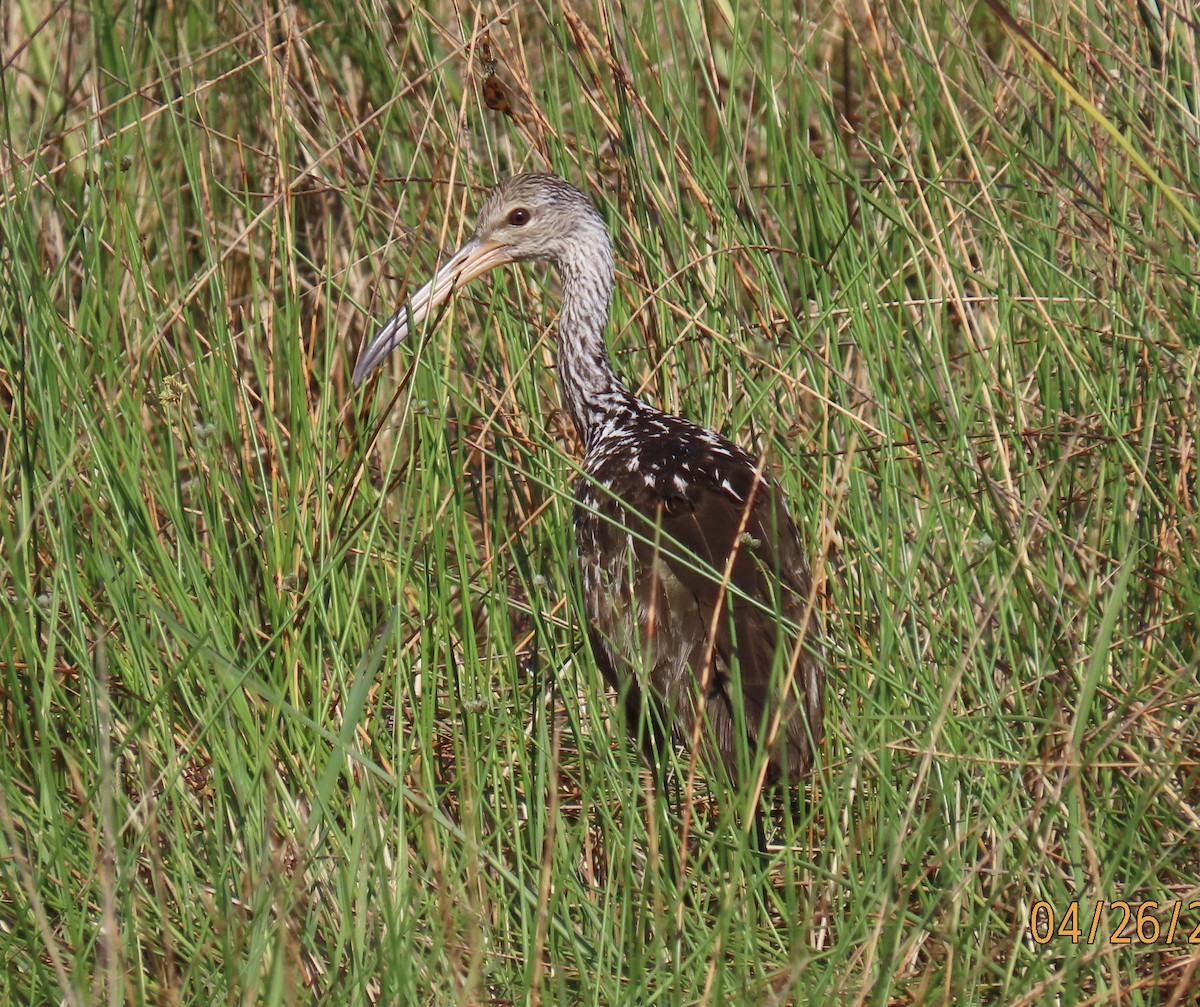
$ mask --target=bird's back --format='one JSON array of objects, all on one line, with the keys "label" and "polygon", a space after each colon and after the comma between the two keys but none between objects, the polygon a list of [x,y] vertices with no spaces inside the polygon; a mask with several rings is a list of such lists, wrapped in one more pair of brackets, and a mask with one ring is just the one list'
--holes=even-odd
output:
[{"label": "bird's back", "polygon": [[702,686],[705,693],[703,743],[738,779],[740,724],[744,724],[749,760],[766,731],[775,738],[771,751],[771,776],[784,772],[793,783],[811,768],[812,751],[822,734],[823,671],[816,655],[816,629],[811,582],[796,529],[779,492],[758,474],[754,460],[734,444],[693,424],[638,403],[638,413],[607,430],[590,445],[577,491],[576,529],[589,634],[602,671],[614,687],[625,692],[630,729],[639,727],[644,701],[662,723],[642,728],[650,752],[667,731],[686,741],[692,734]]}]

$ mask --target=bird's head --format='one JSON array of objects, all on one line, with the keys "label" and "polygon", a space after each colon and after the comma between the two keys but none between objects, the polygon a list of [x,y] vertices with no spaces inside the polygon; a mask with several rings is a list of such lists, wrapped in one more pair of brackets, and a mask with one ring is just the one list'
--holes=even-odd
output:
[{"label": "bird's head", "polygon": [[570,260],[580,247],[594,243],[598,231],[607,245],[607,231],[604,221],[592,203],[581,191],[554,174],[530,173],[513,176],[503,181],[493,189],[478,216],[476,229],[470,242],[491,248],[498,261],[493,264],[519,261],[548,260],[558,263]]},{"label": "bird's head", "polygon": [[437,272],[431,281],[414,294],[407,305],[383,325],[361,356],[352,380],[358,387],[406,337],[411,329],[442,304],[453,291],[496,267],[519,261],[550,260],[568,274],[580,269],[599,270],[611,284],[612,265],[611,248],[605,223],[589,199],[580,191],[556,175],[542,173],[516,174],[500,183],[492,191],[479,214],[474,234]]}]

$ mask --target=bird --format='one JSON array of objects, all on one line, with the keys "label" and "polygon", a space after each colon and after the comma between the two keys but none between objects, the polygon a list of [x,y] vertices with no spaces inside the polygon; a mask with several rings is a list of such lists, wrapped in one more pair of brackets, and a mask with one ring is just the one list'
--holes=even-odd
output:
[{"label": "bird", "polygon": [[594,658],[607,684],[623,697],[626,727],[653,764],[667,744],[699,742],[706,765],[723,765],[734,783],[743,778],[761,746],[766,755],[764,782],[797,784],[808,774],[823,733],[825,675],[812,579],[795,521],[761,462],[727,438],[638,398],[612,368],[605,336],[616,278],[612,245],[607,222],[584,192],[553,173],[523,173],[505,178],[491,191],[477,217],[475,232],[381,328],[361,353],[352,380],[359,389],[419,324],[469,281],[511,262],[550,261],[562,280],[555,356],[561,399],[582,444],[581,474],[575,483],[573,522],[586,630]]}]

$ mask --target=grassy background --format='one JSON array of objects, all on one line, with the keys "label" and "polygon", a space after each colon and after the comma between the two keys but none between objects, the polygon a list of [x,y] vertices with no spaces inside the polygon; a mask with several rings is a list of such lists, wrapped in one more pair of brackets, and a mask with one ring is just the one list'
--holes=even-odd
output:
[{"label": "grassy background", "polygon": [[[149,5],[14,0],[2,10],[0,92],[0,578],[0,1001],[5,1003],[772,1004],[1189,1004],[1200,981],[1200,741],[1196,484],[1200,49],[1194,27],[1162,4],[1029,4],[1015,30],[989,5],[871,4],[459,4]],[[361,396],[347,380],[361,342],[462,236],[489,185],[505,173],[548,166],[585,188],[614,227],[619,269],[612,332],[616,364],[647,396],[767,453],[811,545],[830,637],[828,738],[802,808],[781,822],[768,866],[749,856],[739,827],[700,791],[684,883],[666,871],[638,760],[616,733],[576,621],[567,486],[578,456],[552,373],[555,279],[528,269],[475,285]],[[1038,944],[1028,929],[1037,902],[1081,918]],[[1112,900],[1159,906],[1126,930]]]}]

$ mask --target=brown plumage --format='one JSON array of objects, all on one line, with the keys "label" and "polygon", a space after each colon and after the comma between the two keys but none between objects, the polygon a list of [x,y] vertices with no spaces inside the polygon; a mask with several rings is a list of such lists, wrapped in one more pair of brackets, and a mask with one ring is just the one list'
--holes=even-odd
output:
[{"label": "brown plumage", "polygon": [[824,675],[819,657],[811,581],[797,531],[781,496],[751,456],[725,438],[637,399],[612,371],[604,340],[614,276],[610,239],[603,219],[581,191],[549,173],[510,177],[495,188],[482,208],[474,235],[380,331],[361,356],[353,378],[359,386],[418,323],[462,285],[497,265],[545,258],[557,265],[563,281],[557,357],[563,400],[584,444],[583,476],[576,485],[575,529],[588,630],[593,652],[607,681],[624,695],[629,729],[642,739],[652,760],[665,732],[689,742],[701,705],[707,715],[699,734],[708,755],[719,759],[736,780],[742,740],[752,761],[757,746],[770,742],[769,771],[795,781],[811,767],[814,746],[822,739]]}]

